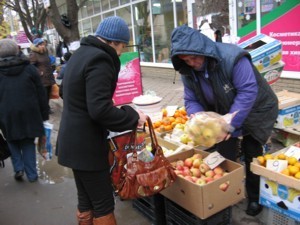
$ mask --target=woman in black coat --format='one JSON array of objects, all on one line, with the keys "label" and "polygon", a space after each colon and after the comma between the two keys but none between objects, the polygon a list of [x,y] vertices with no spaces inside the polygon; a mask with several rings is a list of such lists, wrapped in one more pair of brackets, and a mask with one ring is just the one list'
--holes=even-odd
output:
[{"label": "woman in black coat", "polygon": [[36,181],[38,177],[36,166],[36,153],[34,139],[44,135],[43,121],[48,120],[48,112],[45,91],[41,82],[39,74],[37,70],[29,61],[26,57],[18,56],[18,47],[16,43],[9,39],[1,39],[0,44],[0,128],[8,143],[16,180],[22,180],[24,170],[29,181],[32,182]]},{"label": "woman in black coat", "polygon": [[80,48],[76,50],[68,62],[63,81],[63,98],[64,102],[62,117],[59,130],[57,144],[58,161],[61,165],[72,168],[78,193],[78,218],[79,224],[101,224],[112,225],[116,224],[115,218],[113,213],[114,209],[114,202],[112,185],[110,178],[108,156],[109,146],[107,138],[108,134],[108,130],[119,132],[134,129],[138,124],[141,125],[147,120],[145,115],[136,111],[131,106],[123,106],[119,108],[115,106],[112,99],[116,86],[120,69],[120,61],[119,56],[128,42],[130,37],[128,27],[124,20],[119,17],[109,17],[104,20],[100,24],[94,36],[89,36],[81,40]]}]

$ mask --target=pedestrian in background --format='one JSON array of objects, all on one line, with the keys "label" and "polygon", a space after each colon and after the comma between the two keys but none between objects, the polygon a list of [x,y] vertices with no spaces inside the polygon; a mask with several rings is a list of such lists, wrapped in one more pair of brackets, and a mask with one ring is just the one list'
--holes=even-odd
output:
[{"label": "pedestrian in background", "polygon": [[138,124],[141,125],[146,121],[146,116],[142,113],[129,106],[115,107],[112,99],[116,86],[120,69],[120,61],[119,57],[130,40],[130,35],[128,26],[122,18],[118,17],[108,17],[99,24],[94,36],[90,35],[82,39],[80,48],[75,51],[68,62],[68,66],[62,82],[64,104],[57,143],[58,164],[72,169],[74,176],[78,194],[78,208],[77,217],[80,225],[105,225],[115,225],[114,206],[115,205],[109,169],[110,169],[108,158],[109,146],[107,138],[109,133],[108,130],[118,132],[134,129]]},{"label": "pedestrian in background", "polygon": [[38,180],[38,175],[36,165],[36,150],[34,141],[36,137],[40,137],[44,135],[43,121],[48,120],[48,111],[45,92],[38,73],[35,67],[31,65],[28,58],[19,55],[18,45],[13,41],[9,39],[1,39],[0,44],[0,128],[7,141],[11,155],[11,159],[15,174],[15,179],[19,181],[23,179],[24,171],[30,183]]},{"label": "pedestrian in background", "polygon": [[55,79],[53,73],[53,68],[51,65],[50,59],[49,57],[47,48],[46,48],[44,40],[41,38],[37,38],[35,39],[34,39],[33,43],[30,47],[31,51],[29,55],[30,60],[31,64],[32,64],[37,68],[40,75],[41,80],[46,92],[46,94],[48,105],[48,110],[49,114],[53,113],[50,107],[49,103],[52,85],[56,84],[55,83]]},{"label": "pedestrian in background", "polygon": [[67,52],[67,54],[66,52],[62,58],[63,63],[60,68],[59,75],[58,73],[57,79],[62,80],[64,76],[65,70],[67,66],[68,61],[71,57],[73,55],[69,52]]},{"label": "pedestrian in background", "polygon": [[187,111],[190,116],[198,112],[205,111],[211,111],[216,112],[222,115],[237,112],[231,123],[231,130],[225,141],[219,143],[215,147],[221,155],[231,160],[236,161],[238,137],[243,136],[241,147],[245,157],[246,177],[246,188],[248,200],[248,204],[246,212],[248,215],[255,216],[261,212],[262,207],[259,203],[259,177],[250,171],[250,164],[252,159],[262,154],[262,147],[267,141],[271,134],[275,122],[278,115],[278,99],[266,81],[260,74],[254,66],[249,53],[236,45],[214,42],[196,30],[184,25],[173,30],[171,40],[172,48],[171,57],[174,68],[180,72],[184,86],[184,103]]},{"label": "pedestrian in background", "polygon": [[222,34],[220,30],[216,30],[214,33],[216,43],[217,42],[222,42]]}]

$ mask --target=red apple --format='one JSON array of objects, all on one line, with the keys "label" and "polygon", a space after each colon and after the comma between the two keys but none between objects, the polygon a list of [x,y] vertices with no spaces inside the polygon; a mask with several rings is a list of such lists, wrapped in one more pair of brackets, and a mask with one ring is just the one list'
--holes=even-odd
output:
[{"label": "red apple", "polygon": [[180,166],[178,165],[183,166],[184,166],[184,161],[182,160],[177,160],[176,162],[176,166]]},{"label": "red apple", "polygon": [[188,169],[184,169],[182,173],[184,177],[185,176],[191,176],[192,174],[190,170]]},{"label": "red apple", "polygon": [[202,162],[199,167],[199,168],[201,172],[201,173],[205,174],[206,172],[206,171],[210,170],[210,169],[208,165],[206,163]]},{"label": "red apple", "polygon": [[207,177],[211,177],[212,179],[215,175],[215,174],[213,170],[209,170],[207,172],[206,170],[205,176]]},{"label": "red apple", "polygon": [[214,180],[221,178],[223,175],[219,174],[215,174],[213,178],[214,178]]},{"label": "red apple", "polygon": [[225,192],[227,190],[229,186],[228,182],[227,182],[220,184],[219,188],[223,191]]},{"label": "red apple", "polygon": [[194,176],[198,178],[202,177],[201,176],[201,171],[197,168],[191,168],[190,170],[192,174],[192,176]]},{"label": "red apple", "polygon": [[194,158],[193,165],[194,168],[199,168],[201,163],[202,163],[202,160],[198,158],[196,158],[195,160]]},{"label": "red apple", "polygon": [[198,177],[193,176],[191,177],[194,183],[198,180]]},{"label": "red apple", "polygon": [[213,169],[213,171],[216,173],[214,174],[218,174],[223,175],[224,171],[220,166],[218,166]]},{"label": "red apple", "polygon": [[185,179],[193,183],[194,183],[194,181],[191,176],[185,176],[184,179]]},{"label": "red apple", "polygon": [[176,165],[175,169],[176,168],[178,170],[183,170],[184,168],[184,166],[182,165]]},{"label": "red apple", "polygon": [[215,180],[211,177],[206,177],[203,179],[207,182],[205,183],[209,183]]},{"label": "red apple", "polygon": [[186,160],[185,158],[184,165],[190,168],[192,167],[193,163],[193,159],[191,158],[187,158]]},{"label": "red apple", "polygon": [[203,159],[203,156],[199,153],[195,153],[192,157],[192,158],[197,159]]}]

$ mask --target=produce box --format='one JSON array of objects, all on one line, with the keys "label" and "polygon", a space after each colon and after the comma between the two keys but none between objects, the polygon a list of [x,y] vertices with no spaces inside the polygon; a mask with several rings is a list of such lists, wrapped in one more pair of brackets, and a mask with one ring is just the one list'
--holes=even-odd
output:
[{"label": "produce box", "polygon": [[299,93],[295,93],[284,90],[275,94],[277,95],[279,102],[279,111],[278,116],[276,122],[274,126],[275,128],[282,129],[291,126],[295,124],[299,124],[300,104],[300,95]]},{"label": "produce box", "polygon": [[272,85],[273,84],[277,81],[278,81],[283,70],[285,63],[283,61],[279,61],[279,62],[264,69],[259,73],[267,80],[268,84]]},{"label": "produce box", "polygon": [[[161,192],[160,193],[170,200],[174,202],[201,219],[205,219],[244,199],[244,167],[237,163],[229,160],[225,160],[219,165],[228,172],[228,174],[218,179],[204,185],[200,186],[185,179],[179,176],[173,184],[173,185]],[[210,153],[200,150],[191,149],[168,157],[169,161],[173,162],[191,157],[196,153],[200,153],[205,157]],[[219,187],[222,183],[230,183],[226,191],[222,191]]]},{"label": "produce box", "polygon": [[260,179],[260,195],[259,200],[261,205],[263,205],[280,213],[292,219],[300,222],[300,189],[299,191],[300,186],[298,186],[298,190],[271,180],[261,176]]},{"label": "produce box", "polygon": [[[281,173],[282,172],[273,171],[261,165],[257,159],[253,159],[251,166],[251,171],[256,174],[261,176],[260,181],[260,202],[261,204],[285,215],[293,219],[293,220],[300,221],[300,180],[292,176],[288,176]],[[283,154],[295,157],[296,159],[300,160],[300,151],[299,147],[300,143],[297,143],[292,146],[282,149],[272,154],[274,156],[279,156]],[[274,168],[280,168],[279,160],[274,160],[273,164],[270,165]],[[278,170],[278,171],[282,171],[282,168]]]},{"label": "produce box", "polygon": [[260,72],[265,68],[272,65],[281,60],[282,56],[282,45],[280,41],[268,36],[264,34],[260,34],[258,35],[253,37],[239,44],[240,47],[245,49],[249,51],[249,52],[252,57],[252,61],[253,63]]}]

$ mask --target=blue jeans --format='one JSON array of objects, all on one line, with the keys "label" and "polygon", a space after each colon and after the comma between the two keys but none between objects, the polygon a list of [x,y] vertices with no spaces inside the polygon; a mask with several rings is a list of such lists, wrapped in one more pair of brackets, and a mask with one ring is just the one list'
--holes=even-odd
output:
[{"label": "blue jeans", "polygon": [[25,171],[26,177],[27,175],[28,180],[32,181],[37,179],[38,177],[36,165],[36,147],[33,138],[26,138],[26,139],[11,141],[7,141],[8,143],[9,149],[11,153],[11,160],[13,165],[14,171],[15,172],[21,171]]}]

